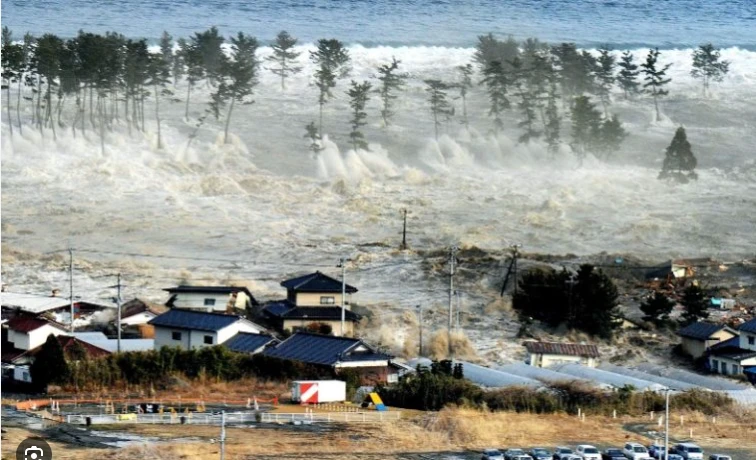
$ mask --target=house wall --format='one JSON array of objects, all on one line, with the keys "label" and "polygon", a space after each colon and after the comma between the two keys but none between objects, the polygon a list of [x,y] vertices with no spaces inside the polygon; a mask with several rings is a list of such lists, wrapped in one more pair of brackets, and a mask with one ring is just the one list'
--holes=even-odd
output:
[{"label": "house wall", "polygon": [[121,319],[122,326],[135,325],[145,324],[150,320],[156,317],[156,315],[150,312],[142,312],[135,315],[129,316],[131,317]]},{"label": "house wall", "polygon": [[[301,292],[296,294],[296,298],[295,302],[297,306],[341,306],[341,301],[342,297],[341,293],[307,293]],[[332,303],[321,303],[321,297],[332,297],[335,301]],[[347,293],[347,301],[349,300],[349,296]]]},{"label": "house wall", "polygon": [[727,375],[736,375],[743,374],[743,367],[756,366],[756,357],[744,360],[740,362],[722,357],[710,356],[709,359],[709,367],[712,372]]},{"label": "house wall", "polygon": [[710,340],[707,340],[706,345],[707,349],[717,343],[731,339],[737,335],[727,330],[723,329],[716,332],[710,336]]},{"label": "house wall", "polygon": [[[178,308],[183,308],[209,312],[225,312],[229,304],[232,300],[232,294],[202,293],[182,293],[175,293],[176,297],[173,305]],[[232,306],[238,309],[244,309],[249,301],[249,297],[243,292],[238,292]],[[212,299],[216,302],[211,306],[205,305],[205,299]]]},{"label": "house wall", "polygon": [[[740,332],[740,348],[745,349],[752,350],[756,351],[756,334],[748,332]],[[752,341],[754,343],[749,343]]]},{"label": "house wall", "polygon": [[[331,326],[333,335],[336,336],[342,336],[341,331],[341,321],[313,320],[294,320],[288,319],[283,321],[283,329],[293,333],[295,328],[305,328],[313,322],[327,324]],[[344,325],[345,331],[345,336],[354,337],[354,323],[347,320]]]},{"label": "house wall", "polygon": [[597,363],[596,359],[587,357],[565,355],[547,354],[542,354],[530,353],[530,361],[531,365],[539,367],[548,367],[555,364],[574,363],[585,365],[591,367],[595,367]]},{"label": "house wall", "polygon": [[[164,346],[173,347],[179,347],[185,350],[189,348],[189,336],[190,331],[181,329],[175,329],[159,327],[155,327],[155,349],[158,350]],[[181,333],[181,340],[173,340],[172,335],[173,332],[177,332]]]},{"label": "house wall", "polygon": [[21,332],[9,330],[8,337],[8,341],[13,342],[15,348],[26,350],[32,349],[44,344],[50,334],[57,336],[68,332],[48,324],[29,332]]},{"label": "house wall", "polygon": [[706,348],[706,344],[703,340],[698,340],[686,337],[682,337],[682,341],[681,343],[683,352],[695,359],[700,358],[705,352]]}]

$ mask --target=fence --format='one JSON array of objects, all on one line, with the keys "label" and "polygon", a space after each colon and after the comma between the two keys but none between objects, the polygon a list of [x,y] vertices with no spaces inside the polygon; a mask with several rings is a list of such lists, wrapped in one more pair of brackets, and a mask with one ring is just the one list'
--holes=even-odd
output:
[{"label": "fence", "polygon": [[274,397],[269,399],[258,398],[254,396],[246,399],[231,399],[196,396],[198,397],[174,398],[114,398],[80,399],[76,398],[70,399],[58,399],[50,398],[46,399],[28,400],[16,403],[16,410],[35,410],[50,406],[54,403],[58,405],[71,405],[75,406],[82,405],[128,404],[137,404],[145,402],[157,403],[161,405],[165,405],[170,404],[180,406],[188,406],[195,405],[200,403],[204,405],[231,405],[251,407],[254,401],[261,403],[269,403],[276,407],[279,403],[278,398]]},{"label": "fence", "polygon": [[[86,425],[88,418],[90,424],[179,424],[221,425],[221,413],[193,413],[184,415],[179,413],[147,414],[128,413],[130,414],[80,415],[65,415],[65,422],[71,424]],[[401,419],[401,411],[384,412],[379,410],[374,412],[292,413],[264,412],[258,413],[260,422],[267,423],[377,423],[387,421],[395,421]],[[226,424],[230,425],[250,423],[258,421],[256,413],[252,412],[232,412],[225,414]]]}]

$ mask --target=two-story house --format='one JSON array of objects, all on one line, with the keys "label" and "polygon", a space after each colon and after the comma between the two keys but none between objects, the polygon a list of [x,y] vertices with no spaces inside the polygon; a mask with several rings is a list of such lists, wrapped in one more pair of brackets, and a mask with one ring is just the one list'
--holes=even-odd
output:
[{"label": "two-story house", "polygon": [[679,330],[676,334],[681,337],[681,347],[683,352],[695,359],[702,357],[713,346],[738,336],[738,332],[728,326],[721,324],[716,324],[705,322],[695,322]]},{"label": "two-story house", "polygon": [[164,346],[173,347],[179,347],[186,350],[212,346],[224,343],[241,332],[257,334],[264,333],[264,328],[240,316],[220,313],[188,310],[174,308],[148,322],[155,327],[154,348],[159,349]]},{"label": "two-story house", "polygon": [[[331,333],[337,336],[354,336],[354,324],[360,321],[360,316],[351,311],[351,307],[348,298],[342,299],[342,289],[348,296],[357,292],[357,288],[347,284],[343,286],[341,281],[319,272],[313,273],[284,281],[280,285],[287,289],[287,299],[270,303],[263,309],[263,313],[282,331],[293,332],[303,330]],[[344,321],[344,329],[342,332],[342,314]]]},{"label": "two-story house", "polygon": [[69,332],[66,327],[60,324],[40,318],[28,316],[18,316],[8,320],[4,326],[7,328],[7,340],[15,349],[22,350],[30,350],[38,347],[45,343],[50,334],[56,335],[66,334]]},{"label": "two-story house", "polygon": [[740,326],[737,330],[738,335],[727,340],[712,346],[709,351],[708,357],[709,369],[713,372],[728,375],[735,375],[742,374],[747,370],[756,369],[756,319],[753,319]]},{"label": "two-story house", "polygon": [[188,309],[209,312],[226,312],[245,311],[249,308],[257,305],[257,301],[246,287],[232,286],[197,286],[181,285],[180,286],[163,289],[171,295],[165,306],[172,308]]}]

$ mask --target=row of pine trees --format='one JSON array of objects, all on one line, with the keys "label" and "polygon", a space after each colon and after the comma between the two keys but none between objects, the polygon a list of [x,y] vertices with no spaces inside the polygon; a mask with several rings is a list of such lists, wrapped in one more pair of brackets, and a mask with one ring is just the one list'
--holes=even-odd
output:
[{"label": "row of pine trees", "polygon": [[[22,131],[21,103],[24,98],[32,108],[29,123],[43,133],[48,128],[55,138],[57,129],[70,128],[74,135],[91,130],[98,132],[103,151],[105,133],[124,123],[129,131],[146,129],[146,101],[152,99],[158,147],[162,148],[160,105],[162,99],[177,103],[179,82],[184,83],[185,118],[189,120],[189,108],[195,89],[203,84],[212,90],[204,113],[198,119],[187,143],[191,143],[209,116],[223,121],[225,142],[236,104],[251,104],[263,69],[280,77],[281,87],[285,92],[287,79],[303,71],[301,51],[297,51],[297,39],[283,30],[272,43],[272,54],[260,61],[258,39],[240,32],[226,40],[215,27],[175,41],[167,32],[160,39],[158,53],[150,52],[146,39],[129,39],[118,33],[95,34],[82,31],[75,37],[66,40],[49,33],[36,38],[28,34],[16,42],[7,26],[2,33],[2,74],[10,133],[13,134],[12,110],[15,104],[16,126]],[[567,117],[571,127],[569,145],[580,159],[589,153],[600,156],[616,151],[627,135],[617,115],[610,112],[614,92],[629,98],[650,95],[660,118],[659,100],[668,94],[670,64],[659,65],[660,50],[651,49],[643,62],[637,65],[634,54],[626,50],[619,59],[608,49],[599,49],[597,56],[569,42],[551,46],[536,39],[502,41],[490,34],[479,36],[472,63],[457,67],[453,81],[423,79],[436,139],[443,124],[453,117],[469,129],[468,98],[474,90],[485,94],[494,135],[506,127],[505,117],[515,118],[521,144],[541,138],[554,153],[562,146],[562,122]],[[377,67],[372,81],[351,81],[345,92],[349,99],[350,125],[349,141],[354,149],[369,149],[363,129],[369,117],[366,108],[371,97],[378,97],[382,124],[389,127],[396,115],[396,103],[410,78],[397,59]],[[317,91],[318,119],[305,126],[312,151],[322,150],[323,109],[334,97],[338,82],[349,77],[351,57],[345,45],[337,39],[320,39],[308,58],[314,66],[312,82]],[[713,45],[706,43],[693,52],[693,76],[702,80],[704,96],[709,92],[711,81],[721,81],[730,68]],[[65,105],[74,104],[73,118],[64,119]],[[456,113],[451,98],[461,99],[461,113]],[[17,100],[11,101],[11,88],[17,87]]]}]

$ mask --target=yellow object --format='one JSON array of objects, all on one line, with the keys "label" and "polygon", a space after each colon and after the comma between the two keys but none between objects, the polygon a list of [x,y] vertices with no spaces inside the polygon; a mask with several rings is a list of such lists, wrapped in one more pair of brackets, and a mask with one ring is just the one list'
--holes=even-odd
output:
[{"label": "yellow object", "polygon": [[137,419],[137,415],[133,413],[128,413],[130,414],[119,414],[116,418],[120,421],[126,421],[135,420]]},{"label": "yellow object", "polygon": [[377,407],[380,403],[382,406],[383,402],[380,397],[377,393],[370,393],[369,396],[370,399]]}]

